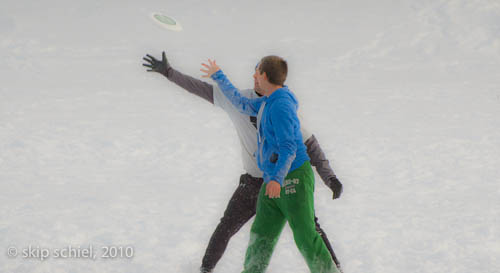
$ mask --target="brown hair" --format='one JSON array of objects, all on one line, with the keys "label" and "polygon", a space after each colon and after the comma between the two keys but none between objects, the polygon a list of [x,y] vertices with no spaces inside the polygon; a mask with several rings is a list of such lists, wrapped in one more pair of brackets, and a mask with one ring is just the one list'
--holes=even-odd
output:
[{"label": "brown hair", "polygon": [[287,62],[282,58],[278,56],[270,55],[272,56],[267,56],[261,59],[260,64],[258,68],[261,74],[265,72],[267,76],[269,82],[273,84],[282,86],[286,80],[287,74]]}]

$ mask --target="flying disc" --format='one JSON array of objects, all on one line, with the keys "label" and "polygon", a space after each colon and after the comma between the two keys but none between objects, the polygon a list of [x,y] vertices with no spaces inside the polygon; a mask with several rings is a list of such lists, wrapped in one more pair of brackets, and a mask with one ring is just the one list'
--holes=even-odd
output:
[{"label": "flying disc", "polygon": [[151,18],[158,24],[164,28],[174,31],[181,31],[182,27],[177,20],[176,20],[172,17],[157,13],[152,13]]}]

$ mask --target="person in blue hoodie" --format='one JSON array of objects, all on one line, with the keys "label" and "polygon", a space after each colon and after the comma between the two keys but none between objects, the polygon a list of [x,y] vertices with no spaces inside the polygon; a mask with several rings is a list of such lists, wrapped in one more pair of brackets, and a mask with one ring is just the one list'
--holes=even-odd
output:
[{"label": "person in blue hoodie", "polygon": [[235,88],[215,62],[209,59],[207,64],[202,64],[202,72],[207,73],[202,77],[209,77],[215,81],[228,100],[242,113],[257,117],[257,128],[258,148],[256,155],[258,166],[263,172],[264,183],[260,190],[257,205],[256,217],[251,229],[250,241],[246,254],[243,273],[256,273],[265,272],[284,225],[288,222],[293,233],[294,239],[298,248],[305,259],[310,271],[315,273],[338,272],[325,244],[316,230],[314,219],[314,176],[300,130],[300,123],[297,116],[298,102],[295,96],[284,83],[287,75],[287,62],[279,56],[267,56],[262,59],[254,75],[262,89],[264,97],[250,99],[242,96],[237,88]]}]

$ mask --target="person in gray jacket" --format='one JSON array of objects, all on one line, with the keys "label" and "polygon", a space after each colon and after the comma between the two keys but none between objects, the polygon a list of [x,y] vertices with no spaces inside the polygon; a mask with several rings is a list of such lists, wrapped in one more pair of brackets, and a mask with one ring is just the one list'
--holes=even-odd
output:
[{"label": "person in gray jacket", "polygon": [[[148,54],[142,59],[147,62],[142,65],[149,68],[147,72],[157,72],[165,76],[169,80],[191,93],[200,97],[221,108],[227,113],[235,128],[241,144],[243,164],[246,173],[240,176],[239,185],[233,194],[219,223],[211,237],[202,261],[201,272],[205,273],[212,272],[224,252],[231,237],[247,222],[256,214],[257,199],[263,180],[263,173],[258,167],[254,154],[257,149],[257,122],[256,117],[251,117],[240,113],[224,95],[217,85],[212,85],[184,74],[171,67],[163,51],[161,61]],[[342,192],[342,185],[331,168],[315,136],[307,131],[302,124],[301,129],[303,138],[311,164],[316,170],[324,182],[333,192],[333,199],[339,198]],[[339,270],[341,270],[340,264],[325,233],[315,217],[316,229],[321,236]],[[243,95],[249,98],[261,97],[259,84],[254,78],[254,88],[240,91]]]}]

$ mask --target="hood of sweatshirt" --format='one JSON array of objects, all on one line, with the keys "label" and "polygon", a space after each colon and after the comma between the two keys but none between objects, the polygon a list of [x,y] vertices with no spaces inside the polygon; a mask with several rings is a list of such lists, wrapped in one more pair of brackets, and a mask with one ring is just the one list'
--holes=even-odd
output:
[{"label": "hood of sweatshirt", "polygon": [[284,85],[283,87],[278,89],[271,94],[266,100],[266,104],[271,104],[272,102],[281,98],[291,98],[296,110],[298,109],[298,101],[296,97],[288,88],[288,86]]}]

